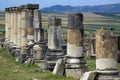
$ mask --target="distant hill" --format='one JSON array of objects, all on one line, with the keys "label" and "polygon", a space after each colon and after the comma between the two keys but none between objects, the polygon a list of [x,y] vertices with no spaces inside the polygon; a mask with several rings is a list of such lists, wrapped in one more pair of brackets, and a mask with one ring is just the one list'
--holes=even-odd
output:
[{"label": "distant hill", "polygon": [[90,6],[71,6],[67,5],[69,6],[57,5],[53,6],[40,9],[42,10],[40,11],[47,12],[93,12],[106,13],[120,13],[120,8],[119,10],[120,6],[120,3],[116,3],[118,4],[112,4],[104,5]]}]

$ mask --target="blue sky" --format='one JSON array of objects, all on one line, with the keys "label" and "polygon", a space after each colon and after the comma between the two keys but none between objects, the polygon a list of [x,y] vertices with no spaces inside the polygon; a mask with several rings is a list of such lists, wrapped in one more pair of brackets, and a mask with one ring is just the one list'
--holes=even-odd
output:
[{"label": "blue sky", "polygon": [[84,6],[89,5],[90,6],[97,5],[112,4],[116,3],[120,3],[120,0],[0,0],[0,10],[4,10],[4,8],[15,6],[18,6],[24,4],[33,3],[40,4],[40,8],[49,7],[50,6],[57,5],[61,4],[59,5],[64,5],[79,6]]}]

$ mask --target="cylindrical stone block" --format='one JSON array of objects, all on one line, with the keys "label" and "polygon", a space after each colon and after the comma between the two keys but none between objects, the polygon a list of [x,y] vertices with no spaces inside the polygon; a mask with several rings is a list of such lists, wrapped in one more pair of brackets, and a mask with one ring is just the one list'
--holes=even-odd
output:
[{"label": "cylindrical stone block", "polygon": [[80,29],[82,37],[83,37],[84,32],[83,23],[83,15],[80,13],[70,13],[68,17],[68,25],[69,29]]},{"label": "cylindrical stone block", "polygon": [[96,69],[99,70],[113,70],[117,69],[117,60],[116,62],[118,52],[117,45],[117,39],[113,36],[111,36],[111,33],[106,30],[100,29],[102,30],[98,30],[96,33]]},{"label": "cylindrical stone block", "polygon": [[68,19],[68,24],[69,26],[67,40],[68,40],[67,43],[67,56],[76,57],[81,57],[83,54],[83,36],[82,38],[83,34],[83,15],[80,13],[72,13],[74,14],[69,14]]},{"label": "cylindrical stone block", "polygon": [[56,49],[61,49],[62,47],[62,39],[61,26],[61,19],[57,17],[53,16],[52,16],[50,17],[49,18],[49,23],[48,36],[48,48],[51,49],[55,50]]},{"label": "cylindrical stone block", "polygon": [[79,57],[83,55],[83,51],[82,42],[82,37],[81,33],[79,29],[68,29],[68,34],[67,41],[68,39],[67,44],[67,56],[75,57]]}]

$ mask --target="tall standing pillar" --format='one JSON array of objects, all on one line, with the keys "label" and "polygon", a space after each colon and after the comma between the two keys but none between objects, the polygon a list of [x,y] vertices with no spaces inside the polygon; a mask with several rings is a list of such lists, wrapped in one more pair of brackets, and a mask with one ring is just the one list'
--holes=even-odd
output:
[{"label": "tall standing pillar", "polygon": [[11,30],[10,23],[11,17],[9,7],[8,10],[8,29],[7,36],[10,43],[10,35],[11,37],[10,33],[11,35]]},{"label": "tall standing pillar", "polygon": [[35,40],[34,39],[34,34],[33,21],[33,13],[34,9],[32,4],[27,4],[29,5],[26,5],[28,10],[27,11],[27,36],[28,42]]},{"label": "tall standing pillar", "polygon": [[46,69],[46,62],[45,58],[46,48],[46,42],[44,42],[44,29],[42,29],[41,18],[41,14],[39,10],[37,9],[39,9],[39,5],[37,4],[35,4],[33,5],[37,7],[34,9],[34,12],[33,24],[34,28],[34,37],[35,45],[33,47],[33,56],[35,64],[36,64],[42,69]]},{"label": "tall standing pillar", "polygon": [[10,8],[6,8],[5,11],[5,38],[8,39],[8,33],[9,21],[9,16],[8,9]]},{"label": "tall standing pillar", "polygon": [[41,35],[42,37],[41,32],[41,26],[42,28],[41,21],[41,15],[38,9],[35,9],[34,12],[34,20],[33,18],[34,26],[34,41],[37,42],[41,41]]},{"label": "tall standing pillar", "polygon": [[111,34],[109,31],[102,29],[101,30],[97,30],[96,33],[96,65],[97,75],[95,79],[96,80],[120,80],[119,71],[117,69],[117,59],[116,61],[118,52],[117,45],[118,47],[117,42],[117,38],[112,35]]},{"label": "tall standing pillar", "polygon": [[84,72],[87,71],[86,65],[85,67],[86,61],[84,59],[83,44],[83,35],[84,37],[83,32],[84,28],[83,27],[83,15],[80,13],[72,13],[68,15],[68,31],[67,35],[68,33],[67,38],[67,51],[66,60],[67,58],[66,63],[67,61],[66,66],[66,76],[71,76],[75,78],[79,79]]},{"label": "tall standing pillar", "polygon": [[9,12],[9,8],[5,8],[5,35],[4,48],[8,48],[7,47],[9,40],[9,26],[10,28],[9,24],[10,20],[9,22],[9,15],[10,17]]},{"label": "tall standing pillar", "polygon": [[14,18],[13,27],[13,43],[17,45],[17,32],[18,34],[17,29],[17,25],[18,21],[17,23],[18,18],[17,20],[18,16],[17,7],[14,7],[13,16],[14,14],[13,20]]},{"label": "tall standing pillar", "polygon": [[28,42],[27,39],[27,24],[26,26],[27,22],[26,24],[27,20],[27,10],[25,5],[22,5],[20,6],[21,10],[21,48],[20,61],[21,63],[25,61],[26,59],[26,54],[27,54],[26,50],[26,46]]},{"label": "tall standing pillar", "polygon": [[21,47],[21,41],[22,43],[21,39],[22,29],[21,22],[22,24],[22,15],[21,8],[19,7],[17,8],[18,12],[18,18],[17,22],[18,20],[17,25],[17,45],[20,49]]},{"label": "tall standing pillar", "polygon": [[21,25],[22,29],[21,34],[22,41],[21,42],[21,47],[23,47],[27,45],[27,27],[26,23],[27,17],[27,8],[26,10],[25,5],[20,6],[22,7],[21,16]]},{"label": "tall standing pillar", "polygon": [[14,33],[13,29],[14,25],[13,26],[14,21],[14,17],[13,8],[12,6],[10,10],[11,12],[11,21],[10,19],[11,23],[11,33],[10,42],[13,42],[13,31]]},{"label": "tall standing pillar", "polygon": [[55,65],[57,60],[61,58],[63,58],[64,54],[62,50],[62,40],[61,25],[61,19],[57,17],[53,16],[51,16],[49,17],[49,21],[48,36],[48,51],[46,55],[47,61],[47,65],[48,63],[47,67],[48,69],[53,70],[53,69]]}]

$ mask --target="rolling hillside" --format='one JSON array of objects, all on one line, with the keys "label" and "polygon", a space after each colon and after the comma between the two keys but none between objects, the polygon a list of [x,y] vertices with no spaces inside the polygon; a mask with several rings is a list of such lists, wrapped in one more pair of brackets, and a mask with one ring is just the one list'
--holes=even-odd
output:
[{"label": "rolling hillside", "polygon": [[120,13],[120,8],[119,10],[120,6],[120,3],[116,3],[118,4],[110,4],[104,5],[90,6],[68,6],[70,5],[65,6],[61,5],[57,5],[49,7],[48,7],[41,9],[41,11],[46,12],[93,12],[106,13]]}]

